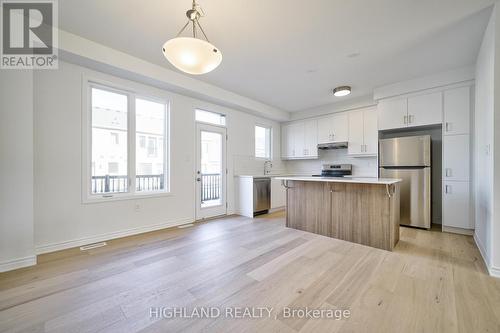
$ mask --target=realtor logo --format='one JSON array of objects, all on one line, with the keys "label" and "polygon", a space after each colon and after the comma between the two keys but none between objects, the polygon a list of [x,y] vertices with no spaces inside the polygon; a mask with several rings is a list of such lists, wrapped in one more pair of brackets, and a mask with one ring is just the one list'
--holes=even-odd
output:
[{"label": "realtor logo", "polygon": [[12,0],[0,0],[1,4],[2,31],[1,35],[2,39],[1,44],[2,48],[0,68],[7,69],[57,69],[58,63],[57,46],[57,0],[32,0],[28,1]]}]

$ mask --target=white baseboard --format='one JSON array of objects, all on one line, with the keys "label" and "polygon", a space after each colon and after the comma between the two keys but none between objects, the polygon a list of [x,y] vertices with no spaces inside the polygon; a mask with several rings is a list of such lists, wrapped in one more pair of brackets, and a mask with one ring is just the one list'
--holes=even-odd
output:
[{"label": "white baseboard", "polygon": [[452,233],[466,235],[471,236],[474,234],[474,230],[472,229],[466,229],[454,227],[444,226],[442,226],[442,231]]},{"label": "white baseboard", "polygon": [[37,261],[36,257],[34,254],[33,256],[23,257],[25,258],[20,258],[0,263],[0,272],[4,272],[13,270],[25,267],[36,265]]},{"label": "white baseboard", "polygon": [[477,247],[478,247],[480,253],[484,263],[490,275],[497,278],[500,278],[500,268],[493,266],[489,264],[489,258],[485,249],[484,246],[475,233],[474,232],[473,238]]},{"label": "white baseboard", "polygon": [[498,278],[500,278],[500,268],[492,266],[493,267],[489,267],[488,270],[491,276]]},{"label": "white baseboard", "polygon": [[177,226],[180,225],[194,222],[194,218],[187,218],[183,219],[175,220],[159,224],[133,228],[115,232],[107,233],[99,235],[81,238],[72,240],[49,244],[36,246],[35,249],[36,254],[41,254],[48,253],[81,246],[114,239],[153,231]]}]

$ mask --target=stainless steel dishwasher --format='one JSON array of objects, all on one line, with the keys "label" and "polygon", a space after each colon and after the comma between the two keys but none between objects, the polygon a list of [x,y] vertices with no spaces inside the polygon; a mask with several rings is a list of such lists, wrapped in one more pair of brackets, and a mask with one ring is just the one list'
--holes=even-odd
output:
[{"label": "stainless steel dishwasher", "polygon": [[271,186],[271,179],[268,177],[253,177],[253,215],[267,214],[270,208]]}]

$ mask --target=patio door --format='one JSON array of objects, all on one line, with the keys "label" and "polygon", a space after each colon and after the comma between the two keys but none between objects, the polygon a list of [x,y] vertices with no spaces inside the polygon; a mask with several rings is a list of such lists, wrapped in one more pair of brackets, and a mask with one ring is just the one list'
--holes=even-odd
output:
[{"label": "patio door", "polygon": [[197,123],[196,128],[196,154],[197,158],[196,165],[196,220],[223,215],[225,215],[227,210],[226,203],[226,128],[207,124]]}]

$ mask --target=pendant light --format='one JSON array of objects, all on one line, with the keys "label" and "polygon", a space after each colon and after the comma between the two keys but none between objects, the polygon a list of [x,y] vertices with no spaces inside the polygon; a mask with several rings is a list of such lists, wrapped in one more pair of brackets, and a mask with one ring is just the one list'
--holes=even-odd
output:
[{"label": "pendant light", "polygon": [[[187,73],[196,75],[208,73],[218,67],[222,60],[222,54],[214,45],[210,43],[204,31],[199,22],[199,18],[204,16],[204,12],[194,0],[191,8],[185,13],[188,18],[188,22],[182,28],[175,38],[169,40],[163,45],[162,50],[164,55],[171,64],[179,70]],[[190,24],[192,27],[192,37],[179,37]],[[198,38],[198,28],[202,34],[205,40]]]}]

